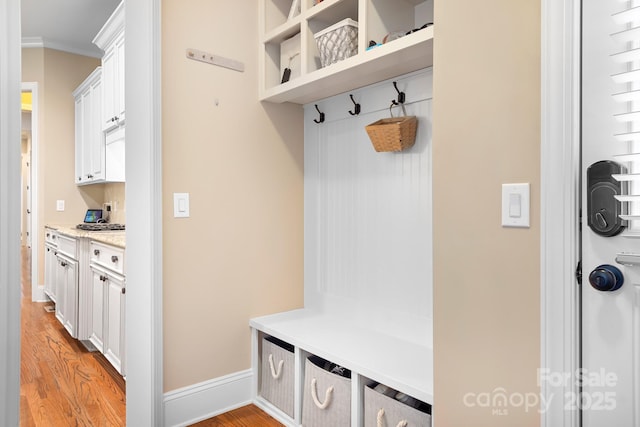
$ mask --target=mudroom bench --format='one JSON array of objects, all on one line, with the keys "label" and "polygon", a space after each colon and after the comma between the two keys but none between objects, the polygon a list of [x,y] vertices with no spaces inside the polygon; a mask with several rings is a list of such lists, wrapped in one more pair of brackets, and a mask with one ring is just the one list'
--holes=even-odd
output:
[{"label": "mudroom bench", "polygon": [[[326,313],[313,309],[300,309],[251,319],[252,337],[253,396],[256,404],[286,425],[293,426],[333,423],[349,424],[343,420],[350,419],[350,426],[377,425],[374,418],[381,415],[378,403],[368,403],[366,396],[370,396],[375,385],[397,392],[411,401],[420,403],[422,412],[417,413],[419,420],[408,425],[431,425],[430,409],[433,402],[433,351],[429,345],[403,339],[393,335],[370,328],[350,317],[348,313]],[[346,392],[341,397],[338,383],[335,387],[332,382],[320,384],[322,379],[308,378],[310,359],[322,360],[330,364],[350,371],[350,378],[346,380]],[[305,412],[323,405],[335,407],[345,417],[340,423],[334,418],[327,418],[323,421],[313,420],[314,415]],[[398,425],[398,420],[389,419],[385,425]],[[401,419],[412,419],[400,408]],[[380,397],[391,401],[390,405],[397,405],[397,400]],[[387,415],[393,413],[393,408],[386,409]],[[277,378],[281,384],[275,384],[272,378]],[[313,395],[313,400],[309,399],[309,393]],[[337,377],[336,382],[343,380]]]}]

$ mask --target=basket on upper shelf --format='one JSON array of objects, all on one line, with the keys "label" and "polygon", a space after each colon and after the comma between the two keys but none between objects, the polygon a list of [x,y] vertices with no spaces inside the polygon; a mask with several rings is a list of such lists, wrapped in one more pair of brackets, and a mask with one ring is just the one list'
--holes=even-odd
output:
[{"label": "basket on upper shelf", "polygon": [[417,123],[417,118],[414,116],[407,116],[393,117],[389,118],[384,118],[368,125],[365,128],[374,148],[378,152],[394,152],[404,150],[413,146],[415,142]]},{"label": "basket on upper shelf", "polygon": [[358,53],[358,22],[348,18],[314,34],[320,56],[322,68],[332,64],[350,57]]}]

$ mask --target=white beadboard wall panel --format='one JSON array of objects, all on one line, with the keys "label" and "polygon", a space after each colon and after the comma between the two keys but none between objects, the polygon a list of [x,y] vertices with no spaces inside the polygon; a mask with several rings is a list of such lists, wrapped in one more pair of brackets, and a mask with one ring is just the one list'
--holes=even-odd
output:
[{"label": "white beadboard wall panel", "polygon": [[[432,223],[431,164],[431,70],[427,69],[318,102],[318,108],[326,114],[326,122],[319,124],[313,123],[319,118],[314,104],[305,105],[305,307],[351,313],[354,320],[412,341],[431,344],[432,292]],[[391,100],[397,97],[392,81],[396,81],[400,90],[406,90],[406,114],[418,116],[418,127],[415,145],[406,151],[394,153],[379,153],[375,151],[365,131],[365,126],[383,117],[388,117]],[[362,114],[352,117],[348,112],[353,107],[349,94],[362,104]],[[396,115],[402,111],[396,107],[392,110]]]}]

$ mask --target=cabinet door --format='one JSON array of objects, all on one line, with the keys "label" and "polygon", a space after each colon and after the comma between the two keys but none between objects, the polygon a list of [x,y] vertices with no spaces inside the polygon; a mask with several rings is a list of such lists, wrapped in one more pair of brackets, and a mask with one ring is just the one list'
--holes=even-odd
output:
[{"label": "cabinet door", "polygon": [[113,45],[106,51],[102,61],[103,85],[102,118],[102,127],[103,131],[107,131],[117,126],[116,118],[117,114],[116,107],[117,83],[118,65],[118,53],[115,45]]},{"label": "cabinet door", "polygon": [[125,306],[125,295],[124,280],[108,274],[107,284],[108,288],[107,295],[105,343],[104,354],[108,361],[115,367],[117,371],[124,375],[124,344]]},{"label": "cabinet door", "polygon": [[76,261],[68,260],[64,260],[62,260],[63,265],[65,301],[64,308],[64,319],[63,324],[72,337],[77,337],[77,314],[78,275],[78,266]]},{"label": "cabinet door", "polygon": [[55,309],[55,316],[64,326],[66,315],[66,269],[64,260],[56,256],[55,261],[55,284],[57,295],[57,299]]},{"label": "cabinet door", "polygon": [[117,55],[117,89],[116,106],[115,110],[120,125],[123,125],[125,121],[125,45],[124,32],[115,43]]},{"label": "cabinet door", "polygon": [[105,300],[107,291],[106,284],[106,277],[102,271],[91,269],[92,275],[91,285],[92,291],[92,318],[90,338],[89,339],[100,352],[104,352],[104,338],[105,314]]},{"label": "cabinet door", "polygon": [[81,95],[75,98],[75,169],[76,167],[75,180],[76,184],[84,183],[84,178],[87,172],[84,170],[85,164],[82,140],[83,136],[83,98]]},{"label": "cabinet door", "polygon": [[92,126],[91,122],[92,114],[92,94],[90,88],[80,95],[81,101],[81,105],[82,111],[80,120],[81,122],[81,139],[80,137],[81,153],[82,169],[83,173],[82,178],[82,182],[85,183],[92,181],[93,177],[91,169],[91,150],[92,146],[90,142],[92,135]]},{"label": "cabinet door", "polygon": [[55,279],[56,271],[56,262],[55,249],[47,245],[45,247],[44,265],[45,263],[44,278],[44,288],[45,294],[47,294],[52,301],[56,302],[56,294],[55,289],[56,277]]},{"label": "cabinet door", "polygon": [[124,124],[125,120],[125,76],[124,72],[125,56],[125,47],[124,32],[115,39],[115,41],[105,50],[105,54],[102,59],[103,81],[103,95],[102,128],[105,132]]},{"label": "cabinet door", "polygon": [[90,106],[88,114],[85,121],[85,125],[88,129],[87,139],[84,144],[88,151],[88,155],[86,158],[88,172],[92,181],[100,181],[105,179],[105,160],[104,135],[100,124],[102,112],[102,79],[98,79],[91,86]]}]

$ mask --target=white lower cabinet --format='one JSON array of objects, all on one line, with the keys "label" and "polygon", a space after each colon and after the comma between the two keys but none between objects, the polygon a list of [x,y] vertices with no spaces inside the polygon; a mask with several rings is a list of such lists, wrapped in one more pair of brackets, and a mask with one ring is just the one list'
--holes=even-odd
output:
[{"label": "white lower cabinet", "polygon": [[105,341],[104,352],[105,356],[120,374],[124,375],[124,350],[125,300],[125,285],[124,278],[119,278],[115,276],[107,275],[107,306],[105,310],[106,315],[105,324]]},{"label": "white lower cabinet", "polygon": [[45,241],[44,264],[45,273],[44,274],[44,292],[54,303],[57,300],[56,293],[57,284],[55,279],[56,275],[56,271],[57,259],[56,255],[57,245],[57,235],[54,230],[47,228],[45,230]]},{"label": "white lower cabinet", "polygon": [[104,352],[104,323],[105,311],[104,311],[106,296],[105,275],[102,270],[97,270],[93,267],[91,267],[91,273],[92,302],[91,331],[89,339],[99,352]]},{"label": "white lower cabinet", "polygon": [[90,242],[91,264],[90,262],[91,276],[92,301],[91,308],[91,331],[89,339],[96,348],[104,354],[107,359],[121,375],[125,375],[124,353],[125,325],[125,279],[122,268],[122,261],[124,257],[124,250],[96,242]]},{"label": "white lower cabinet", "polygon": [[56,275],[56,280],[57,298],[55,314],[58,319],[73,338],[77,337],[77,318],[78,272],[78,262],[60,253],[57,254]]},{"label": "white lower cabinet", "polygon": [[55,276],[56,302],[56,308],[55,313],[57,318],[67,330],[72,337],[77,338],[78,328],[78,302],[79,280],[79,271],[77,245],[77,239],[64,235],[58,235],[57,240]]},{"label": "white lower cabinet", "polygon": [[72,337],[83,341],[88,340],[97,348],[121,375],[125,376],[125,289],[124,248],[104,243],[82,235],[71,237],[74,233],[45,227],[45,292],[55,303],[55,315]]}]

